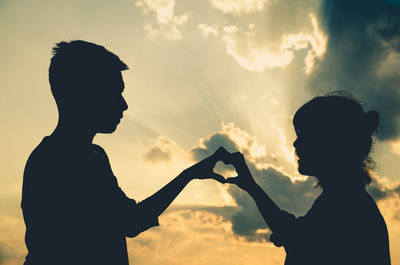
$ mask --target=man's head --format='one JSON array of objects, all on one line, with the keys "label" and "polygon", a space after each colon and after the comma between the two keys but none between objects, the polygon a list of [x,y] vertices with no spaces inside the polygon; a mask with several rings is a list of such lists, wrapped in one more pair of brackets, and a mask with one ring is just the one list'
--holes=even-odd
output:
[{"label": "man's head", "polygon": [[127,105],[122,95],[124,87],[121,71],[128,69],[127,65],[120,60],[118,56],[105,49],[104,47],[88,42],[80,40],[76,40],[69,42],[59,42],[53,49],[53,54],[49,69],[49,79],[51,90],[56,102],[60,115],[60,119],[67,119],[74,122],[80,126],[84,125],[89,129],[95,132],[108,133],[115,131],[117,125],[122,117],[122,113],[127,109]]}]

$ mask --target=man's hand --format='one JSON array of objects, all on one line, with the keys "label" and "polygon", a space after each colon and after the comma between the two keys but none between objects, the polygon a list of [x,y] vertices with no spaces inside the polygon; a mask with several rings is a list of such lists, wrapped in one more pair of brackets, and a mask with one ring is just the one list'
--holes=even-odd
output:
[{"label": "man's hand", "polygon": [[226,164],[231,164],[231,154],[227,150],[222,147],[220,147],[215,153],[206,158],[202,160],[196,164],[186,169],[183,173],[194,179],[214,179],[221,183],[227,183],[224,177],[214,172],[213,171],[215,165],[218,161],[222,161]]}]

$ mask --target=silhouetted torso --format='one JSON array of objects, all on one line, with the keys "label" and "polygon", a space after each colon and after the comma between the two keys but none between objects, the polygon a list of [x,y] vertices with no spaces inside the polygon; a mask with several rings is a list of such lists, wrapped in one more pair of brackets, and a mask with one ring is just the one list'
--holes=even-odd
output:
[{"label": "silhouetted torso", "polygon": [[133,200],[128,198],[118,186],[117,180],[113,174],[106,154],[100,146],[92,144],[87,146],[82,146],[50,136],[44,138],[37,148],[32,152],[25,166],[22,200],[21,205],[26,225],[26,233],[25,240],[29,252],[26,258],[25,265],[39,264],[43,265],[52,264],[101,264],[124,265],[128,264],[126,241],[125,236],[132,237],[149,228],[158,225],[157,216],[151,216],[143,210],[145,201],[138,204]]},{"label": "silhouetted torso", "polygon": [[280,228],[271,237],[271,241],[278,246],[284,245],[287,255],[285,265],[342,264],[385,265],[390,265],[388,234],[385,222],[373,200],[363,187],[356,187],[333,192],[325,191],[317,198],[312,207],[304,217],[296,218],[292,215],[282,211],[283,221]]}]

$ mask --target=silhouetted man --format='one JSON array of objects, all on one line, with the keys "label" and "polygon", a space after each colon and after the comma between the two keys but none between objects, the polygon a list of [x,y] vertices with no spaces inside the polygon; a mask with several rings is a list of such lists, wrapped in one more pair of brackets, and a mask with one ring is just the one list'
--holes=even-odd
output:
[{"label": "silhouetted man", "polygon": [[54,48],[49,71],[49,79],[52,93],[56,101],[59,113],[58,125],[50,136],[46,136],[31,154],[25,167],[22,200],[21,205],[26,226],[26,234],[25,239],[28,252],[24,265],[92,264],[128,265],[128,258],[125,237],[133,237],[150,228],[158,225],[158,217],[169,205],[192,178],[213,178],[224,183],[223,177],[211,171],[217,160],[225,151],[220,151],[187,169],[159,191],[145,200],[137,204],[133,199],[129,199],[119,187],[111,168],[105,151],[99,146],[91,142],[97,133],[113,133],[128,106],[122,95],[124,83],[120,72],[129,68],[118,57],[101,46],[91,43],[79,40],[67,43],[62,41]]}]

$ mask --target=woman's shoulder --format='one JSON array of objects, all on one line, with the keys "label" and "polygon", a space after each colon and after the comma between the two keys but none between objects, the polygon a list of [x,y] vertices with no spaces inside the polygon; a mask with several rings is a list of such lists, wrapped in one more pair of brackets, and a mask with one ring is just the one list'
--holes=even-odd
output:
[{"label": "woman's shoulder", "polygon": [[347,221],[351,225],[352,229],[369,231],[374,230],[387,230],[385,221],[375,201],[367,191],[366,191],[355,194],[342,203],[344,209],[343,212],[344,214],[342,218]]}]

